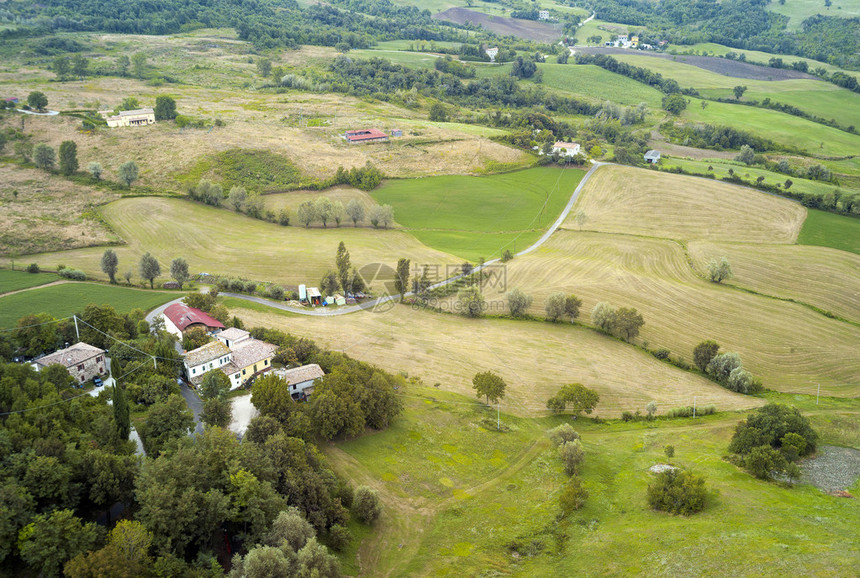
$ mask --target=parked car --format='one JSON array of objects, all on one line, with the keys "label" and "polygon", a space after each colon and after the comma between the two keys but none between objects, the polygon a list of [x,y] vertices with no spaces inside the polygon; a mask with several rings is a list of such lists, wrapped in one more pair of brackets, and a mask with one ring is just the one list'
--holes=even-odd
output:
[{"label": "parked car", "polygon": [[101,378],[99,376],[95,376],[92,381],[96,387],[101,387],[103,386],[103,382]]}]

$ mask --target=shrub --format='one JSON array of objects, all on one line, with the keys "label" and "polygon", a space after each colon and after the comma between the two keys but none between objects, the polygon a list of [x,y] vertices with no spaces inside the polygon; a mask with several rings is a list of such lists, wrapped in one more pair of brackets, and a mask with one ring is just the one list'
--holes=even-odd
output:
[{"label": "shrub", "polygon": [[689,515],[702,511],[706,504],[707,492],[704,478],[689,472],[674,469],[665,471],[659,474],[653,484],[649,484],[647,492],[647,499],[650,506],[654,509],[676,514]]},{"label": "shrub", "polygon": [[[736,454],[744,455],[749,453],[756,447],[767,445],[775,449],[781,449],[785,442],[798,450],[798,456],[807,455],[815,451],[818,435],[812,428],[808,420],[795,408],[780,404],[768,404],[758,409],[738,424],[729,446],[729,451]],[[806,441],[801,450],[801,445],[795,437],[787,434],[794,434]]]},{"label": "shrub", "polygon": [[85,281],[87,278],[86,274],[83,271],[71,268],[63,267],[57,272],[61,277],[73,280],[80,281]]},{"label": "shrub", "polygon": [[658,359],[664,360],[669,358],[670,352],[667,348],[660,348],[653,352],[652,351],[652,355]]},{"label": "shrub", "polygon": [[26,268],[26,272],[35,274],[40,272],[40,268],[38,264],[34,263],[32,263]]},{"label": "shrub", "polygon": [[567,442],[571,442],[580,439],[580,435],[576,432],[570,424],[564,423],[549,431],[549,436],[553,444],[557,446]]},{"label": "shrub", "polygon": [[334,524],[329,530],[328,543],[333,549],[340,552],[346,549],[352,541],[352,535],[349,530],[349,529],[344,526],[339,524]]},{"label": "shrub", "polygon": [[580,465],[584,459],[584,452],[580,439],[565,442],[560,445],[558,449],[559,456],[562,461],[566,474],[572,476],[577,472]]},{"label": "shrub", "polygon": [[269,297],[275,300],[282,300],[284,296],[284,288],[279,285],[271,285],[268,289],[268,293]]},{"label": "shrub", "polygon": [[566,516],[577,510],[581,509],[584,505],[588,496],[588,492],[582,486],[580,479],[577,477],[572,477],[566,484],[559,497],[559,502],[562,514]]},{"label": "shrub", "polygon": [[788,463],[784,455],[769,445],[764,444],[751,449],[744,459],[744,467],[757,478],[762,479],[770,479],[773,473],[784,471]]},{"label": "shrub", "polygon": [[379,503],[378,493],[373,489],[367,486],[358,486],[354,492],[353,505],[353,511],[359,520],[366,524],[371,524],[378,518],[381,513],[381,506]]},{"label": "shrub", "polygon": [[507,294],[510,313],[512,317],[520,317],[524,315],[526,311],[531,305],[533,301],[533,298],[517,288],[515,288]]}]

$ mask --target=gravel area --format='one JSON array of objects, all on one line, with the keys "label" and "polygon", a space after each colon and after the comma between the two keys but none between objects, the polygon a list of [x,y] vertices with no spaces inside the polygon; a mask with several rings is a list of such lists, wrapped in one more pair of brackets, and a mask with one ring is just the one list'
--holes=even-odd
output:
[{"label": "gravel area", "polygon": [[251,403],[251,394],[238,397],[232,398],[232,420],[229,429],[240,436],[243,436],[251,420],[260,413]]},{"label": "gravel area", "polygon": [[665,464],[655,464],[648,470],[651,472],[657,474],[664,473],[662,472],[676,470],[677,468],[671,465]]},{"label": "gravel area", "polygon": [[820,446],[816,457],[803,462],[801,481],[811,484],[828,493],[838,492],[850,488],[860,476],[860,450],[834,446]]}]

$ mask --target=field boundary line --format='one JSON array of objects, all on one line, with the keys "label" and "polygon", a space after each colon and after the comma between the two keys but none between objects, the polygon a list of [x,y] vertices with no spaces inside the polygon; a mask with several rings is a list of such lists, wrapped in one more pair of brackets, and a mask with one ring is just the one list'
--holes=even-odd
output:
[{"label": "field boundary line", "polygon": [[12,295],[19,293],[58,285],[63,284],[70,283],[70,281],[60,279],[44,284],[15,290],[3,293],[0,293],[0,298]]}]

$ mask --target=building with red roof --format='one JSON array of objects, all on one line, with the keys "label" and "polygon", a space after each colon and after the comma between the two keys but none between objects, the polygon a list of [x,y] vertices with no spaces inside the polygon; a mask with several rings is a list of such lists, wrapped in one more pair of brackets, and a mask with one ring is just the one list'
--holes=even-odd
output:
[{"label": "building with red roof", "polygon": [[185,331],[195,328],[202,328],[209,332],[222,330],[226,327],[220,322],[201,310],[188,306],[183,303],[175,303],[164,309],[163,316],[166,330],[171,333],[177,336],[181,339]]},{"label": "building with red roof", "polygon": [[344,136],[349,143],[353,144],[357,144],[371,142],[386,142],[389,140],[389,136],[384,132],[377,129],[363,129],[365,130],[347,131]]}]

